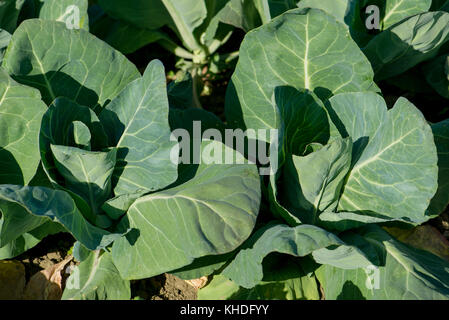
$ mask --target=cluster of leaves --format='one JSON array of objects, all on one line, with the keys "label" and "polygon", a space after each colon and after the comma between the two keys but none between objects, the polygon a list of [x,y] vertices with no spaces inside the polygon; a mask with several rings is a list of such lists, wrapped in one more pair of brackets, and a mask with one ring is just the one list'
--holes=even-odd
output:
[{"label": "cluster of leaves", "polygon": [[[64,292],[64,298],[130,299],[130,280],[150,277],[190,264],[194,259],[207,255],[220,255],[234,250],[249,236],[254,226],[260,203],[261,193],[257,167],[253,165],[220,165],[208,164],[177,166],[170,155],[179,151],[177,141],[170,140],[169,105],[164,66],[158,61],[151,62],[142,76],[126,57],[85,30],[68,30],[65,23],[44,19],[28,19],[20,24],[12,35],[2,63],[0,85],[0,259],[15,257],[38,243],[44,237],[55,232],[70,232],[77,241],[72,252],[81,263]],[[228,148],[216,141],[203,141],[201,149]],[[172,122],[182,122],[183,112],[173,113]]]},{"label": "cluster of leaves", "polygon": [[[399,98],[390,110],[374,80],[383,73],[379,70],[391,71],[414,60],[421,61],[433,55],[406,49],[390,60],[384,58],[374,59],[367,52],[383,52],[388,56],[396,54],[395,40],[384,40],[392,34],[383,21],[386,30],[377,35],[361,50],[352,32],[341,21],[352,21],[346,17],[339,18],[311,7],[312,3],[329,10],[334,8],[322,1],[304,1],[305,8],[292,10],[247,34],[240,48],[240,58],[227,92],[226,109],[227,121],[237,128],[279,129],[279,170],[266,181],[266,192],[272,217],[261,224],[233,259],[220,267],[218,276],[200,292],[200,298],[293,298],[316,299],[319,295],[316,280],[320,283],[325,299],[447,299],[449,295],[449,263],[442,258],[399,242],[381,227],[391,225],[406,229],[421,224],[438,215],[445,209],[449,201],[447,186],[447,143],[448,121],[430,125],[419,110],[405,98]],[[421,44],[426,43],[427,50],[432,47],[434,57],[448,30],[447,23],[439,24],[434,20],[419,31],[420,38],[410,37]],[[422,14],[446,20],[449,14],[441,11]],[[416,27],[407,26],[404,30],[417,32]],[[348,15],[352,10],[340,10]]]},{"label": "cluster of leaves", "polygon": [[[401,96],[390,110],[378,85],[384,80],[412,91],[425,85],[446,98],[449,80],[446,65],[448,49],[448,1],[266,0],[192,1],[185,0],[135,1],[99,1],[88,9],[87,1],[13,1],[16,18],[6,24],[2,20],[14,16],[0,13],[1,26],[8,25],[7,45],[0,72],[0,259],[16,257],[53,232],[70,232],[77,241],[72,252],[81,263],[69,280],[79,285],[66,287],[63,298],[86,299],[126,299],[130,297],[129,281],[169,272],[187,280],[209,275],[212,281],[198,293],[201,299],[269,298],[280,299],[382,299],[449,299],[449,262],[429,252],[402,243],[389,233],[386,227],[413,228],[440,214],[449,204],[449,188],[447,184],[449,121],[430,124],[411,102]],[[175,165],[170,156],[179,151],[176,141],[170,141],[170,131],[179,128],[192,129],[192,120],[201,120],[203,128],[277,129],[278,143],[278,167],[275,175],[259,177],[256,164],[225,164]],[[239,59],[226,93],[226,126],[214,115],[199,109],[188,109],[196,81],[177,81],[166,87],[164,67],[158,60],[150,63],[143,74],[123,55],[155,41],[179,56],[190,69],[210,63],[215,52],[225,43],[236,26],[248,32],[240,46]],[[366,31],[364,9],[373,3],[381,9],[381,31]],[[64,22],[65,7],[75,4],[80,8],[83,24],[80,30],[68,30]],[[217,141],[203,140],[201,150],[231,150]],[[17,3],[37,3],[34,13],[25,13]]]}]

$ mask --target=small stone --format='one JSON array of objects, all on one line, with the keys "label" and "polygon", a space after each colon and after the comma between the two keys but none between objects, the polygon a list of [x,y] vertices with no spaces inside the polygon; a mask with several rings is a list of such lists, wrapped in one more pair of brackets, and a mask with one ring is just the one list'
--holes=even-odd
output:
[{"label": "small stone", "polygon": [[25,268],[23,264],[17,261],[0,261],[0,300],[16,300],[21,299],[24,291],[26,281],[25,276]]}]

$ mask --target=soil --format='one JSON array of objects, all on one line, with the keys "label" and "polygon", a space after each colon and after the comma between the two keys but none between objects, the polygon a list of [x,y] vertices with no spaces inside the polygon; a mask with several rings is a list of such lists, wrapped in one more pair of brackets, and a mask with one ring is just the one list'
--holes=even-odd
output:
[{"label": "soil", "polygon": [[[8,261],[11,269],[18,270],[14,272],[15,278],[9,280],[15,284],[20,283],[15,291],[13,295],[13,299],[21,299],[24,287],[30,281],[31,277],[43,270],[48,269],[61,262],[69,256],[69,251],[75,241],[71,235],[67,233],[60,233],[55,235],[51,235],[43,239],[38,245],[12,260]],[[175,276],[168,274],[164,274],[152,278],[134,281],[131,282],[132,295],[132,299],[164,300],[193,300],[197,299],[197,290],[194,286],[183,280]],[[62,288],[65,288],[65,283],[70,273],[64,271],[62,281]],[[65,270],[66,270],[80,264],[73,260],[66,265]],[[7,278],[11,278],[12,273],[10,272]],[[8,285],[9,289],[14,286]],[[0,299],[2,296],[0,289]],[[11,294],[10,290],[7,291]]]},{"label": "soil", "polygon": [[137,298],[147,300],[197,300],[197,289],[187,282],[171,274],[165,274],[148,279],[136,281],[132,281],[131,287],[134,294],[132,298],[136,299]]},{"label": "soil", "polygon": [[449,240],[449,208],[447,208],[441,215],[436,218],[431,220],[429,223],[430,224],[438,229],[438,230],[445,238]]},{"label": "soil", "polygon": [[[68,252],[75,242],[74,238],[69,233],[58,233],[60,234],[51,235],[45,238],[36,246],[14,259],[14,260],[19,261],[24,265],[25,269],[26,281],[28,282],[32,275],[40,271],[49,268],[55,264],[59,263],[67,257]],[[69,264],[74,265],[74,261]]]}]

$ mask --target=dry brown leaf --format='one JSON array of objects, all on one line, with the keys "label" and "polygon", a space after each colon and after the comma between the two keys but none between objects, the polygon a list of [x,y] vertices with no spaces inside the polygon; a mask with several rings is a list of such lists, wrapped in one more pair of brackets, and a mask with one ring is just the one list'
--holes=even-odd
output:
[{"label": "dry brown leaf", "polygon": [[197,279],[187,280],[185,281],[189,284],[193,286],[197,290],[202,288],[206,285],[208,281],[208,277],[204,276],[202,277]]},{"label": "dry brown leaf", "polygon": [[45,269],[40,271],[33,275],[26,286],[23,299],[26,300],[60,300],[62,296],[62,284],[63,274],[65,270],[65,266],[74,258],[70,255],[61,262],[53,265]]}]

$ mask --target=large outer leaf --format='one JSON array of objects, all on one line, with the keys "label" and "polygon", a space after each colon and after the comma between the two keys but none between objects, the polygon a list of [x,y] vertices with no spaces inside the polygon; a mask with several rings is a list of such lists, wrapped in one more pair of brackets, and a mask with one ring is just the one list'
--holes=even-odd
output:
[{"label": "large outer leaf", "polygon": [[435,195],[431,201],[428,210],[431,215],[438,215],[443,212],[449,203],[449,119],[432,125],[432,129],[437,150],[438,156],[438,189]]},{"label": "large outer leaf", "polygon": [[[449,263],[442,259],[428,252],[412,248],[399,242],[378,227],[371,227],[361,234],[380,251],[382,264],[378,268],[378,273],[373,269],[367,269],[345,270],[325,265],[319,268],[316,272],[317,277],[324,289],[325,298],[330,300],[339,299],[359,299],[392,300],[402,299],[409,300],[424,300],[449,299]],[[377,279],[379,288],[375,288]]]},{"label": "large outer leaf", "polygon": [[[115,242],[112,250],[114,262],[124,279],[136,279],[149,277],[188,265],[196,258],[208,255],[217,255],[230,252],[239,246],[250,234],[254,226],[260,203],[260,184],[256,166],[244,164],[240,165],[210,165],[200,164],[194,178],[177,187],[148,195],[134,202],[121,224],[133,229],[124,237]],[[202,147],[215,146],[221,149],[224,146],[217,142],[204,142]]]},{"label": "large outer leaf", "polygon": [[107,252],[100,253],[100,251],[96,251],[91,253],[87,259],[81,262],[81,264],[75,268],[70,276],[67,280],[65,289],[62,298],[64,300],[129,300],[131,297],[131,290],[129,281],[121,279],[120,275],[113,263],[111,254]]},{"label": "large outer leaf", "polygon": [[364,52],[370,61],[375,72],[377,80],[382,80],[402,73],[410,69],[420,63],[436,56],[441,46],[449,40],[449,30],[447,26],[449,23],[449,13],[443,12],[428,12],[411,17],[387,30],[372,39],[364,49]]},{"label": "large outer leaf", "polygon": [[269,225],[259,230],[252,237],[231,263],[223,270],[222,274],[244,288],[251,288],[257,285],[263,278],[262,260],[269,254],[273,252],[283,253],[301,257],[309,254],[316,250],[333,245],[340,245],[344,243],[335,235],[313,225],[302,225],[292,228],[285,225]]},{"label": "large outer leaf", "polygon": [[38,138],[40,122],[46,107],[42,100],[39,92],[35,89],[21,85],[10,78],[2,68],[0,68],[0,184],[4,183],[15,184],[28,184],[35,174],[37,170],[40,160],[38,148]]},{"label": "large outer leaf", "polygon": [[120,236],[98,228],[90,224],[82,215],[76,206],[74,201],[66,192],[42,187],[25,187],[13,185],[0,185],[0,202],[2,206],[2,212],[4,216],[11,216],[11,221],[16,218],[19,227],[15,226],[15,234],[16,238],[25,233],[29,232],[50,219],[60,223],[79,241],[86,247],[92,250],[103,248]]},{"label": "large outer leaf", "polygon": [[[88,0],[45,0],[43,4],[39,13],[39,18],[45,20],[49,20],[58,21],[66,23],[68,20],[72,23],[77,23],[76,18],[79,18],[79,27],[88,31],[89,29],[89,18],[87,13],[88,5]],[[76,16],[74,10],[78,10],[79,16]]]},{"label": "large outer leaf", "polygon": [[161,62],[156,60],[149,64],[142,78],[135,81],[128,85],[117,98],[112,101],[100,115],[110,140],[110,144],[118,148],[117,165],[114,174],[116,185],[114,191],[116,195],[132,193],[140,189],[155,190],[165,187],[177,179],[177,167],[170,159],[171,150],[176,147],[177,143],[169,140],[171,134],[168,119],[168,101],[164,68]]},{"label": "large outer leaf", "polygon": [[130,82],[138,77],[139,73],[135,66],[120,53],[108,45],[84,30],[69,30],[64,23],[60,22],[32,19],[23,22],[14,34],[3,61],[3,66],[17,81],[38,88],[41,92],[44,100],[48,105],[57,97],[64,96],[89,107],[103,106],[107,101],[112,99]]},{"label": "large outer leaf", "polygon": [[[276,87],[286,86],[313,91],[322,99],[327,99],[333,94],[342,92],[366,90],[376,90],[372,80],[373,74],[370,64],[357,46],[350,37],[346,26],[320,10],[312,9],[297,9],[288,12],[274,19],[269,23],[249,33],[245,38],[241,46],[239,62],[227,92],[226,109],[228,120],[235,125],[245,126],[254,129],[267,129],[278,128],[280,121],[279,112],[276,107],[273,95]],[[244,124],[241,123],[243,117]]]},{"label": "large outer leaf", "polygon": [[[416,223],[421,223],[429,219],[425,212],[430,201],[437,189],[437,154],[432,132],[430,127],[419,110],[404,98],[400,98],[389,112],[376,95],[371,93],[357,93],[337,95],[329,101],[332,109],[335,114],[334,121],[340,122],[338,126],[346,131],[346,135],[352,136],[355,143],[359,142],[353,153],[353,165],[348,177],[339,203],[338,210],[343,211],[370,212],[395,219]],[[376,117],[367,117],[370,113],[365,110],[376,107]]]}]

